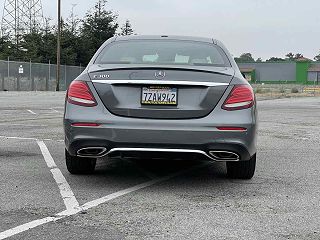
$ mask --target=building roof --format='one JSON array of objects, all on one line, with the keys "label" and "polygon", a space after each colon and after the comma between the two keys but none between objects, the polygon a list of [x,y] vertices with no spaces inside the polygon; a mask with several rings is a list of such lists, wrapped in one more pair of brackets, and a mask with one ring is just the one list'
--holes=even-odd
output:
[{"label": "building roof", "polygon": [[320,65],[311,65],[309,69],[308,68],[308,72],[320,72]]},{"label": "building roof", "polygon": [[297,59],[295,60],[299,62],[308,61],[313,61],[310,59],[305,57],[302,57]]}]

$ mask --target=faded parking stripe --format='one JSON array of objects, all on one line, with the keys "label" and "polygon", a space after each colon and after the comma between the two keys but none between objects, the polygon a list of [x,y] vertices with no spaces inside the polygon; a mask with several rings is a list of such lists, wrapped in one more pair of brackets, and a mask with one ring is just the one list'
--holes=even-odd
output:
[{"label": "faded parking stripe", "polygon": [[66,207],[67,211],[73,211],[73,210],[78,208],[79,204],[75,197],[75,196],[70,186],[63,175],[59,168],[58,168],[51,155],[47,147],[43,141],[37,141],[37,142],[47,165],[49,167],[52,174],[58,186],[63,200]]},{"label": "faded parking stripe", "polygon": [[110,194],[106,196],[89,202],[77,208],[71,210],[67,210],[57,214],[53,217],[49,217],[33,221],[16,227],[0,233],[0,240],[2,240],[13,236],[32,229],[50,222],[54,222],[61,219],[74,215],[82,211],[91,209],[112,200],[120,197],[137,191],[168,180],[175,177],[197,170],[209,165],[207,161],[206,163],[184,170],[178,172],[171,175],[149,181],[129,188]]}]

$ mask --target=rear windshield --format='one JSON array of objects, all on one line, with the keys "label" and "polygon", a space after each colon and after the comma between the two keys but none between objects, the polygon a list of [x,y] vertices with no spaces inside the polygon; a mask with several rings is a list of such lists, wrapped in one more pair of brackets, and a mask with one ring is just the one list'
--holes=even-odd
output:
[{"label": "rear windshield", "polygon": [[230,67],[230,63],[226,55],[221,48],[213,44],[192,41],[154,40],[131,40],[129,41],[118,41],[110,44],[100,53],[95,62],[98,64],[141,64],[164,65],[190,65],[207,66]]}]

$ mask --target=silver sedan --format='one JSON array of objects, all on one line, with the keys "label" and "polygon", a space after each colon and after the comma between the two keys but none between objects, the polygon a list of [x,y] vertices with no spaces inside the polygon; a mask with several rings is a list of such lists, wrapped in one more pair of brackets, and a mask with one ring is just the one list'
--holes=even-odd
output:
[{"label": "silver sedan", "polygon": [[67,169],[73,174],[91,173],[95,170],[96,159],[104,156],[130,158],[164,158],[176,159],[185,157],[226,163],[228,176],[232,178],[249,179],[254,175],[256,163],[256,137],[257,115],[255,97],[252,89],[248,82],[244,79],[231,55],[220,41],[208,38],[169,36],[130,36],[128,37],[114,37],[105,42],[94,56],[84,72],[72,82],[67,92],[64,121],[66,156]]}]

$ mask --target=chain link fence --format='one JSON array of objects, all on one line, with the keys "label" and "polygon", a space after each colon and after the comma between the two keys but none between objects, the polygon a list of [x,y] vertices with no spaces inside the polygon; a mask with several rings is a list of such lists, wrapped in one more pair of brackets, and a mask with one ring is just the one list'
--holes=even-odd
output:
[{"label": "chain link fence", "polygon": [[[0,60],[0,90],[3,91],[55,91],[56,87],[56,76],[57,66],[53,64],[44,64],[28,62],[4,61]],[[86,68],[79,66],[73,66],[61,65],[60,86],[60,90],[66,90],[72,80],[73,80]]]}]

